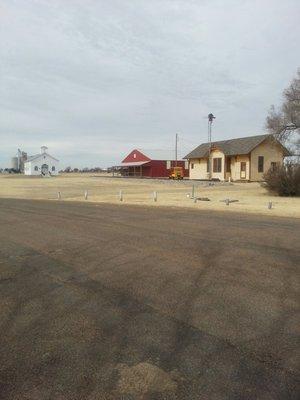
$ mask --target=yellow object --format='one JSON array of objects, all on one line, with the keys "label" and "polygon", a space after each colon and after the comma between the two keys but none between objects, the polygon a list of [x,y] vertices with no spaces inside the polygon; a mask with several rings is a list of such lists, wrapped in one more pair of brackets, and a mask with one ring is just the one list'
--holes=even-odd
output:
[{"label": "yellow object", "polygon": [[175,179],[180,180],[178,179],[183,179],[184,176],[183,167],[173,167],[171,171],[171,173],[169,177],[171,179]]}]

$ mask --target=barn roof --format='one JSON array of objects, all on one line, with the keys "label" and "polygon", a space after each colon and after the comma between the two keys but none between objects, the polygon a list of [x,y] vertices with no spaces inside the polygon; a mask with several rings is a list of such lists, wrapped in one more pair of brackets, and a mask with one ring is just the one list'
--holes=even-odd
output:
[{"label": "barn roof", "polygon": [[[268,134],[260,135],[247,137],[228,140],[219,141],[211,143],[212,147],[218,148],[220,150],[227,156],[242,155],[248,154],[256,147],[269,137],[272,136]],[[207,157],[209,149],[210,143],[203,143],[197,147],[184,157],[185,159],[200,158]],[[278,142],[284,149],[287,156],[289,154],[288,150],[285,148]]]},{"label": "barn roof", "polygon": [[[175,152],[174,150],[156,149],[144,149],[138,148],[137,150],[147,157],[152,160],[167,160],[172,161],[170,160],[175,160]],[[178,154],[178,160],[180,160],[182,158],[180,154]]]}]

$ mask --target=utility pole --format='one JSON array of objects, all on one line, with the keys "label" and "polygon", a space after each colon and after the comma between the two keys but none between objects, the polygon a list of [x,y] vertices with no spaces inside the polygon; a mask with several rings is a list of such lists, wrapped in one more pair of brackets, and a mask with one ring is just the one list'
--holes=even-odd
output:
[{"label": "utility pole", "polygon": [[178,153],[178,135],[176,132],[175,145],[175,165],[177,168]]},{"label": "utility pole", "polygon": [[211,113],[208,116],[208,141],[209,145],[208,156],[208,167],[209,179],[211,179],[212,173],[211,157],[212,139],[212,125],[213,119],[217,118]]}]

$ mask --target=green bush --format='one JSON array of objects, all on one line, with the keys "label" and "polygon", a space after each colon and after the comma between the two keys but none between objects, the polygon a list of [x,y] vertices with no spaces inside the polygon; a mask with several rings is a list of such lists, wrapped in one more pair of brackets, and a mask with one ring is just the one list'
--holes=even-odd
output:
[{"label": "green bush", "polygon": [[264,174],[264,186],[271,191],[276,193],[281,196],[300,196],[300,164],[293,163],[289,163],[273,169],[269,169],[267,173]]}]

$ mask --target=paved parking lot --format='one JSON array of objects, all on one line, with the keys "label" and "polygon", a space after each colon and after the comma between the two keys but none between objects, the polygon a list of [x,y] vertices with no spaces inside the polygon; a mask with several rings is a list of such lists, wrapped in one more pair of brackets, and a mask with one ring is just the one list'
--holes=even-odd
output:
[{"label": "paved parking lot", "polygon": [[12,400],[77,399],[198,399],[259,399],[299,399],[299,308],[300,220],[195,210],[84,203],[1,199],[0,208],[0,398]]}]

